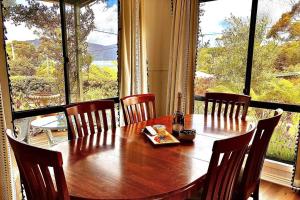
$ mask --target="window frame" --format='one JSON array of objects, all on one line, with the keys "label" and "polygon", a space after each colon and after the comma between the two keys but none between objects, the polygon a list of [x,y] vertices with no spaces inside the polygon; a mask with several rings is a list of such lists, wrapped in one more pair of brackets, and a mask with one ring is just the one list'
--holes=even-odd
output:
[{"label": "window frame", "polygon": [[[245,78],[244,88],[242,92],[245,95],[250,95],[251,84],[252,72],[253,61],[254,49],[255,36],[256,26],[257,15],[258,5],[258,0],[252,0],[251,12],[250,16],[249,37],[248,43],[247,60]],[[258,108],[273,109],[281,108],[285,111],[300,113],[300,105],[294,104],[279,103],[277,102],[261,101],[251,100],[250,103],[250,107]],[[206,97],[198,95],[194,95],[194,100],[197,101],[204,101]],[[200,5],[202,3],[213,1],[222,1],[220,0],[199,0]]]},{"label": "window frame", "polygon": [[[50,106],[34,109],[15,111],[12,106],[12,119],[13,121],[19,119],[41,115],[50,114],[52,113],[63,112],[65,107],[72,104],[70,100],[70,90],[69,75],[69,71],[68,69],[69,61],[67,43],[66,16],[65,18],[65,4],[66,4],[65,0],[59,0],[60,11],[61,15],[60,19],[61,23],[61,31],[62,35],[61,37],[62,41],[63,67],[64,78],[65,96],[65,104],[54,106]],[[120,45],[120,0],[117,0],[118,4],[118,35],[117,52],[121,52],[119,51]],[[120,57],[118,54],[117,63],[118,73],[117,78],[118,76],[118,90],[119,88],[120,67],[119,63],[120,59]],[[119,103],[119,97],[117,96],[112,98],[108,98],[105,100],[113,100],[115,103]],[[9,75],[9,67],[7,62],[6,70]],[[12,105],[12,95],[10,94],[10,99]],[[12,90],[10,85],[10,93],[11,93],[11,89]],[[10,80],[9,79],[9,84],[10,84]],[[4,23],[3,21],[3,25],[4,27]]]}]

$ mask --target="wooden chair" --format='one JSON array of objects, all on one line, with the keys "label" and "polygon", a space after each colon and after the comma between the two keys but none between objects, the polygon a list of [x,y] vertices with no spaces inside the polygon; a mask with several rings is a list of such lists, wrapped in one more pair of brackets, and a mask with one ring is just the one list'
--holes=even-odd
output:
[{"label": "wooden chair", "polygon": [[275,112],[274,116],[266,119],[259,120],[254,138],[248,154],[248,155],[244,169],[241,173],[242,175],[239,181],[239,186],[236,192],[236,199],[245,200],[252,196],[254,200],[259,200],[259,192],[260,176],[264,160],[268,146],[270,140],[275,128],[280,120],[283,110],[278,108]]},{"label": "wooden chair", "polygon": [[[27,199],[36,200],[65,200],[70,199],[64,174],[63,167],[62,169],[63,162],[61,153],[59,152],[43,149],[36,147],[28,145],[15,139],[12,134],[11,130],[7,130],[7,136],[14,153],[20,173],[20,176],[25,188]],[[54,178],[53,180],[49,169],[53,169]]]},{"label": "wooden chair", "polygon": [[143,121],[151,119],[156,118],[155,103],[155,95],[153,94],[140,94],[138,95],[128,96],[121,99],[121,103],[124,117],[125,125],[126,125]]},{"label": "wooden chair", "polygon": [[227,139],[216,141],[214,143],[212,151],[213,151],[210,162],[204,185],[201,197],[205,200],[228,200],[232,199],[233,192],[236,186],[237,182],[237,177],[240,171],[244,157],[248,147],[249,142],[252,138],[254,132],[254,128],[245,134],[235,137]]},{"label": "wooden chair", "polygon": [[[82,137],[90,134],[94,134],[103,130],[107,132],[109,123],[108,117],[112,118],[111,119],[111,129],[116,129],[116,123],[114,105],[114,101],[108,100],[101,100],[95,101],[85,102],[74,104],[65,108],[65,112],[67,117],[67,122],[71,132],[71,139],[78,137]],[[110,110],[110,116],[107,116],[106,110]]]},{"label": "wooden chair", "polygon": [[238,118],[241,114],[241,119],[245,119],[247,114],[248,108],[250,101],[251,97],[246,95],[242,95],[225,93],[215,93],[209,92],[205,94],[205,110],[204,114],[206,115],[208,114],[209,106],[210,102],[211,104],[211,114],[213,117],[216,113],[219,117],[223,112],[223,116],[226,117],[234,118],[232,117]]}]

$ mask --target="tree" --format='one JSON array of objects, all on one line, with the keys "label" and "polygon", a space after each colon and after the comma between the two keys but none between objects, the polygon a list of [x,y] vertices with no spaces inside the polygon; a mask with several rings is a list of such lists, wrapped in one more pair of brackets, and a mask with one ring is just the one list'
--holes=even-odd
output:
[{"label": "tree", "polygon": [[[300,1],[299,1],[293,5],[290,11],[287,12],[282,14],[281,18],[274,24],[268,33],[268,38],[274,38],[282,40],[286,39],[291,40],[295,39],[298,40],[300,39],[300,21],[298,20],[300,12]],[[287,33],[289,36],[285,38],[285,35],[279,33]]]},{"label": "tree", "polygon": [[[11,21],[16,25],[25,24],[25,26],[31,29],[40,37],[38,51],[42,58],[42,62],[49,59],[55,63],[56,71],[59,72],[56,77],[59,83],[60,93],[64,94],[63,75],[63,62],[62,47],[61,26],[59,4],[53,2],[52,6],[32,0],[26,0],[26,4],[19,4],[11,6],[6,9],[5,16],[6,19]],[[88,4],[80,13],[80,20],[81,24],[80,28],[79,39],[80,51],[82,59],[80,64],[83,69],[87,69],[91,62],[91,57],[87,52],[87,37],[91,31],[95,28],[94,21],[94,12]],[[66,9],[66,24],[68,32],[67,42],[69,54],[69,63],[70,85],[75,87],[76,75],[77,77],[76,64],[76,44],[74,14],[74,9]],[[31,57],[35,57],[32,54]]]},{"label": "tree", "polygon": [[41,59],[39,54],[37,50],[34,45],[28,42],[22,41],[12,41],[7,44],[7,52],[10,58],[9,63],[10,63],[11,71],[11,75],[31,76],[34,75],[37,68]]}]

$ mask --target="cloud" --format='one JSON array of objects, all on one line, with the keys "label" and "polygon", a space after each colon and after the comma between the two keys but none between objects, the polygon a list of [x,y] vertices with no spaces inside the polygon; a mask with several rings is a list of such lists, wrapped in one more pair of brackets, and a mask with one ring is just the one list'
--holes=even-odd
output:
[{"label": "cloud", "polygon": [[251,0],[218,0],[220,1],[215,1],[204,3],[204,5],[202,8],[204,11],[204,15],[200,17],[201,22],[200,26],[201,26],[202,33],[209,33],[207,34],[216,33],[221,33],[224,28],[224,23],[223,23],[226,18],[230,17],[230,14],[233,14],[234,16],[245,17],[250,16],[251,8]]},{"label": "cloud", "polygon": [[33,33],[33,29],[30,29],[24,26],[26,25],[22,23],[21,25],[16,26],[13,24],[9,22],[5,22],[5,24],[7,32],[6,36],[7,36],[8,41],[14,40],[23,41],[29,40],[33,40],[38,38],[38,36]]},{"label": "cloud", "polygon": [[[205,42],[206,41],[210,40],[211,44],[215,46],[215,41],[216,37],[219,37],[222,32],[226,27],[226,23],[223,23],[225,19],[230,17],[231,14],[237,17],[240,17],[244,19],[248,19],[250,26],[250,18],[251,12],[252,0],[218,0],[220,1],[215,1],[203,3],[204,6],[202,8],[204,11],[204,15],[200,17],[200,22],[201,20],[200,26],[202,33],[206,36],[203,38]],[[291,5],[289,0],[284,0],[280,1],[276,0],[260,0],[258,6],[258,17],[267,16],[270,20],[269,26],[271,26],[280,18],[282,14],[291,9]],[[200,42],[202,41],[200,37]]]},{"label": "cloud", "polygon": [[[118,33],[118,9],[117,4],[112,4],[113,2],[112,0],[108,6],[106,2],[100,2],[93,5],[92,8],[95,14],[95,25],[97,30],[103,31],[104,32],[99,32],[95,30],[91,32],[87,39],[88,42],[100,44],[105,45],[117,44],[118,37],[114,34],[109,33]],[[11,22],[7,21],[5,24],[7,28],[7,32],[6,37],[7,35],[8,40],[17,40],[21,41],[37,39],[40,37],[34,34],[34,29],[29,29],[23,24],[16,26]]]},{"label": "cloud", "polygon": [[[100,2],[96,4],[92,6],[92,8],[95,14],[95,22],[96,30],[92,31],[88,37],[88,42],[100,44],[105,45],[117,44],[117,42],[118,38],[116,34],[118,33],[118,9],[117,4],[115,4],[110,7],[104,2]],[[103,31],[104,32],[99,32],[99,31]]]}]

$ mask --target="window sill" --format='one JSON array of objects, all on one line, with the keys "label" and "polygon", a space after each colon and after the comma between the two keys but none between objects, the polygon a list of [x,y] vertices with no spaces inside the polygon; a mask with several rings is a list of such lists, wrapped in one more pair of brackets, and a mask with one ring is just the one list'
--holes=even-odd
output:
[{"label": "window sill", "polygon": [[262,171],[261,178],[264,180],[271,182],[288,187],[291,187],[291,181],[292,177],[293,167],[292,165],[272,160],[266,159],[265,160]]}]

